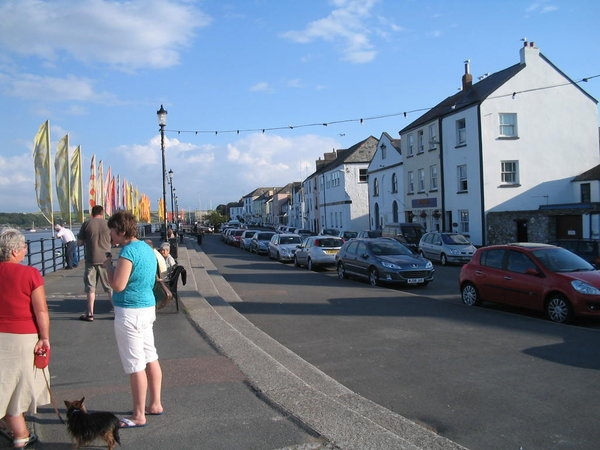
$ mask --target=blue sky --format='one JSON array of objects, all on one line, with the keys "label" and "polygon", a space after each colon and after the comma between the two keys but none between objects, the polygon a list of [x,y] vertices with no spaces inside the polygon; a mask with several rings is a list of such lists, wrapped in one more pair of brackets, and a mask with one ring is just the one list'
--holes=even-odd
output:
[{"label": "blue sky", "polygon": [[[258,186],[282,186],[291,181],[301,181],[314,170],[314,161],[325,152],[348,147],[372,135],[378,138],[384,130],[394,137],[419,114],[331,125],[265,132],[203,133],[207,131],[258,129],[371,117],[431,107],[458,90],[467,57],[474,77],[501,70],[518,62],[522,37],[535,42],[543,54],[574,80],[600,74],[599,28],[600,2],[583,0],[484,1],[342,0],[226,0],[186,1],[153,0],[120,2],[104,0],[0,0],[0,128],[3,139],[0,149],[0,212],[36,211],[31,144],[41,122],[50,119],[52,146],[68,131],[72,148],[81,144],[84,156],[84,185],[88,178],[91,154],[150,196],[154,210],[162,193],[160,143],[156,113],[162,103],[168,112],[166,170],[172,169],[181,209],[206,209],[238,199]],[[600,77],[581,86],[598,100],[600,96]]]}]

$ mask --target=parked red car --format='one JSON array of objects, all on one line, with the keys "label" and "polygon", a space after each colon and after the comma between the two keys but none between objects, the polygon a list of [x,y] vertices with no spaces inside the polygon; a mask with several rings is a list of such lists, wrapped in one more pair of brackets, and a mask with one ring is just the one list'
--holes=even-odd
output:
[{"label": "parked red car", "polygon": [[512,244],[484,247],[477,250],[470,262],[462,267],[459,281],[462,299],[466,305],[473,306],[480,304],[481,300],[512,305],[534,310],[544,311],[550,320],[561,323],[569,321],[575,315],[600,317],[600,273],[592,265],[573,253],[563,248],[547,244],[527,243]]}]

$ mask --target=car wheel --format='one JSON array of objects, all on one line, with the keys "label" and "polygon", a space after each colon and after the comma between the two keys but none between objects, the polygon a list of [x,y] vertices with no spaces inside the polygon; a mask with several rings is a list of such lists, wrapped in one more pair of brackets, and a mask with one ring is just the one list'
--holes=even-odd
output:
[{"label": "car wheel", "polygon": [[345,272],[344,264],[343,263],[339,263],[337,269],[338,278],[343,279],[347,278],[347,276]]},{"label": "car wheel", "polygon": [[310,272],[311,271],[315,270],[315,268],[313,264],[311,259],[309,258],[308,257],[307,264],[307,268]]},{"label": "car wheel", "polygon": [[546,304],[546,312],[548,319],[554,322],[559,323],[563,323],[567,322],[571,319],[572,313],[572,309],[570,304],[568,300],[563,296],[559,294],[553,294],[549,299]]},{"label": "car wheel", "polygon": [[447,258],[445,254],[443,252],[440,256],[440,261],[441,265],[445,265],[444,266],[448,264]]},{"label": "car wheel", "polygon": [[374,287],[377,286],[379,278],[377,270],[375,268],[371,268],[369,272],[369,284]]},{"label": "car wheel", "polygon": [[300,267],[300,266],[297,256],[294,256],[294,264],[296,267]]},{"label": "car wheel", "polygon": [[462,300],[465,305],[472,306],[478,306],[481,302],[476,287],[471,283],[465,283],[461,289],[461,294]]},{"label": "car wheel", "polygon": [[281,261],[280,253],[278,252],[277,251],[276,258],[274,258],[278,261]]}]

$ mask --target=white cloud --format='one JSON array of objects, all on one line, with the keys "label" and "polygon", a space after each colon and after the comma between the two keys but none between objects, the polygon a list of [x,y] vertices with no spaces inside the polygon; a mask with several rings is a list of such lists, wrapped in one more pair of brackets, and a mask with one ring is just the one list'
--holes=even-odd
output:
[{"label": "white cloud", "polygon": [[262,186],[283,186],[290,182],[303,180],[310,172],[314,171],[314,161],[320,157],[326,152],[340,145],[334,139],[313,135],[308,135],[288,138],[276,135],[256,133],[243,138],[227,146],[227,161],[240,179],[239,184],[240,197],[250,190]]},{"label": "white cloud", "polygon": [[52,61],[65,53],[78,60],[89,63],[100,62],[124,70],[132,70],[145,67],[163,68],[179,63],[179,51],[191,43],[196,28],[207,26],[210,22],[210,18],[190,4],[161,0],[117,2],[104,0],[82,0],[75,2],[68,0],[45,1],[41,0],[7,0],[0,5],[0,17],[11,18],[0,22],[0,47],[2,51],[35,56]]},{"label": "white cloud", "polygon": [[366,63],[372,61],[377,53],[369,39],[370,32],[365,21],[370,17],[370,11],[378,0],[336,0],[332,2],[336,8],[327,17],[310,22],[304,30],[284,32],[282,36],[295,42],[302,43],[307,43],[317,40],[323,40],[341,45],[343,54],[342,59],[353,63]]},{"label": "white cloud", "polygon": [[292,79],[287,82],[287,87],[295,88],[299,88],[302,87],[302,84],[300,79]]},{"label": "white cloud", "polygon": [[252,86],[251,86],[249,90],[253,92],[268,91],[269,89],[269,84],[266,82],[260,82],[256,84]]},{"label": "white cloud", "polygon": [[533,13],[541,13],[543,14],[556,11],[559,9],[556,5],[549,4],[548,0],[540,0],[542,1],[532,3],[526,8],[526,12]]},{"label": "white cloud", "polygon": [[35,198],[33,160],[30,152],[7,157],[0,156],[0,170],[3,175],[0,179],[0,205],[4,205],[2,211],[5,212],[12,212],[35,211],[37,206]]},{"label": "white cloud", "polygon": [[[113,94],[105,92],[96,92],[93,85],[93,81],[85,78],[81,78],[73,75],[69,75],[64,78],[26,74],[12,75],[0,74],[0,86],[4,94],[10,96],[34,100],[55,101],[82,101],[106,104],[113,104],[117,102],[116,98]],[[81,113],[81,110],[72,110],[72,114]]]}]

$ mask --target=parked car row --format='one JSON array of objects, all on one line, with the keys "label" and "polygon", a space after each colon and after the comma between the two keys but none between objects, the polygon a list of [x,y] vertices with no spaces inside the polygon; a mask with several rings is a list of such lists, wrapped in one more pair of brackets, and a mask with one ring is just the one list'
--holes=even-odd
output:
[{"label": "parked car row", "polygon": [[[250,230],[231,229],[224,232],[224,241],[258,254],[263,254],[283,262],[293,261],[296,266],[303,266],[311,270],[321,267],[335,266],[339,279],[351,277],[363,279],[373,286],[384,283],[411,286],[425,286],[434,279],[435,270],[431,260],[439,261],[443,265],[451,263],[461,264],[459,285],[462,302],[468,306],[478,306],[484,301],[509,305],[544,312],[549,320],[559,323],[568,322],[576,316],[600,317],[600,273],[595,266],[573,252],[559,246],[539,243],[520,243],[488,246],[477,249],[463,236],[457,233],[441,232],[424,233],[420,238],[416,252],[401,241],[405,238],[377,237],[377,233],[361,232],[355,237],[345,241],[340,236],[322,235],[302,237],[298,234]],[[594,247],[588,241],[573,250],[587,251],[589,258],[595,261]]]}]

